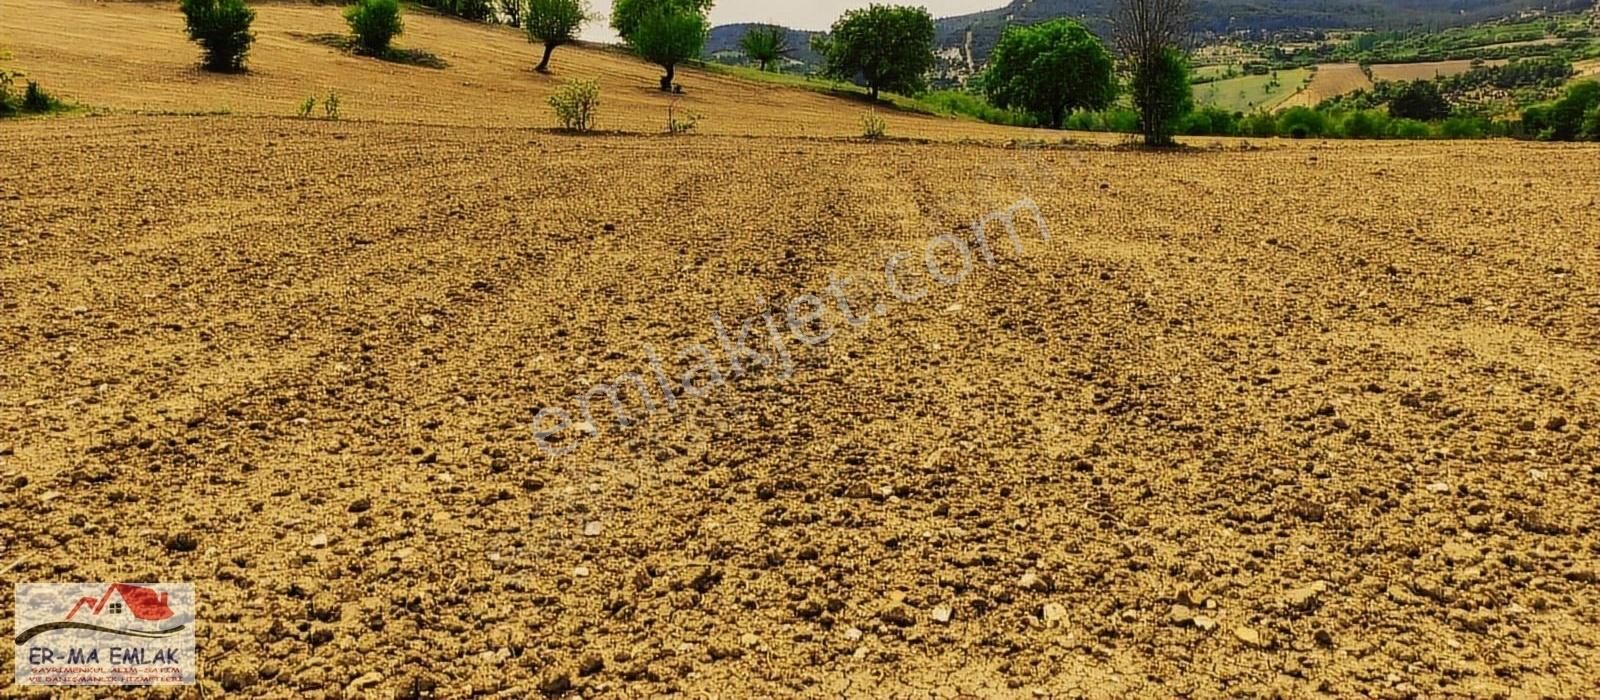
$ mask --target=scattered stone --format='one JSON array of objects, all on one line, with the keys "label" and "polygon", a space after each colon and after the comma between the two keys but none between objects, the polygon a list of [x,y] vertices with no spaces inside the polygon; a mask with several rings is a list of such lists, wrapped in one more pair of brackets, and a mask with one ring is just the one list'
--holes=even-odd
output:
[{"label": "scattered stone", "polygon": [[1546,429],[1550,431],[1559,432],[1564,430],[1568,423],[1567,419],[1565,417],[1557,416],[1550,419],[1546,424]]},{"label": "scattered stone", "polygon": [[359,498],[349,504],[347,511],[351,513],[362,513],[370,510],[372,506],[371,500],[367,498]]},{"label": "scattered stone", "polygon": [[1048,592],[1051,588],[1049,581],[1032,572],[1026,572],[1019,580],[1019,586],[1025,590],[1037,592]]},{"label": "scattered stone", "polygon": [[1449,484],[1442,482],[1435,482],[1428,485],[1426,488],[1429,492],[1437,494],[1448,494],[1452,489]]},{"label": "scattered stone", "polygon": [[590,575],[590,569],[586,566],[577,566],[572,571],[572,575],[575,577],[582,578]]},{"label": "scattered stone", "polygon": [[596,653],[591,652],[583,657],[579,662],[578,672],[580,676],[590,676],[599,673],[604,667],[605,663],[603,657]]},{"label": "scattered stone", "polygon": [[850,641],[857,641],[861,639],[864,633],[859,629],[855,627],[849,627],[844,631],[843,636]]},{"label": "scattered stone", "polygon": [[949,623],[953,617],[953,611],[949,606],[943,605],[938,605],[932,611],[931,616],[934,621],[941,623]]},{"label": "scattered stone", "polygon": [[600,535],[602,530],[601,522],[597,521],[590,521],[585,523],[583,530],[583,535],[587,537],[596,537]]},{"label": "scattered stone", "polygon": [[880,609],[878,616],[883,622],[902,627],[908,627],[915,624],[914,612],[910,606],[902,602],[891,602]]},{"label": "scattered stone", "polygon": [[740,641],[743,646],[748,647],[757,647],[760,643],[760,637],[756,634],[747,632],[741,636]]},{"label": "scattered stone", "polygon": [[318,534],[311,539],[310,544],[311,547],[317,549],[323,548],[327,546],[329,542],[329,537],[325,534]]},{"label": "scattered stone", "polygon": [[566,673],[557,671],[549,674],[541,680],[538,687],[542,694],[552,697],[564,694],[572,689],[572,681]]},{"label": "scattered stone", "polygon": [[1315,609],[1318,605],[1321,594],[1327,591],[1330,585],[1326,582],[1321,580],[1293,589],[1286,593],[1284,597],[1285,604],[1290,608],[1295,610],[1308,611]]},{"label": "scattered stone", "polygon": [[172,534],[166,537],[164,541],[165,548],[174,552],[190,552],[195,551],[198,547],[198,539],[191,533],[184,532]]},{"label": "scattered stone", "polygon": [[1057,627],[1064,623],[1067,616],[1067,611],[1065,607],[1058,603],[1051,602],[1043,605],[1041,612],[1041,618],[1048,627]]},{"label": "scattered stone", "polygon": [[1260,633],[1252,628],[1240,626],[1233,629],[1234,636],[1247,646],[1254,648],[1262,648],[1266,645]]},{"label": "scattered stone", "polygon": [[1218,622],[1209,616],[1201,615],[1195,615],[1192,620],[1194,626],[1204,631],[1211,631],[1217,628]]},{"label": "scattered stone", "polygon": [[1171,606],[1168,616],[1169,621],[1178,626],[1185,626],[1190,624],[1195,620],[1196,615],[1193,609],[1186,605],[1180,604],[1175,604]]},{"label": "scattered stone", "polygon": [[346,694],[351,694],[379,684],[383,681],[385,677],[383,673],[375,671],[361,676],[353,680],[347,687]]}]

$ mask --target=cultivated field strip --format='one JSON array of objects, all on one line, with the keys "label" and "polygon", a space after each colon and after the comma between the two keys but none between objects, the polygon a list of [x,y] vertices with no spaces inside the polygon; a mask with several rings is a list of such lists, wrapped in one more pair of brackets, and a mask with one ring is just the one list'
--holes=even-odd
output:
[{"label": "cultivated field strip", "polygon": [[[203,593],[202,681],[240,695],[341,694],[361,677],[381,694],[503,692],[521,698],[562,673],[595,695],[718,694],[733,686],[760,695],[963,693],[984,697],[1084,691],[1091,695],[1357,694],[1379,688],[1428,694],[1567,694],[1593,680],[1584,654],[1597,643],[1595,489],[1600,254],[1590,222],[1600,164],[1594,147],[1500,143],[1320,144],[1164,153],[725,137],[554,136],[526,130],[254,118],[106,117],[10,124],[0,160],[15,165],[0,188],[0,449],[0,559],[31,579],[193,580]],[[1024,226],[1025,247],[914,303],[863,283],[861,308],[886,307],[858,329],[830,310],[836,336],[813,348],[791,341],[792,377],[761,370],[650,416],[623,430],[601,405],[596,435],[555,459],[535,445],[533,414],[627,372],[644,371],[648,343],[681,375],[677,351],[696,341],[717,349],[709,314],[739,320],[851,273],[868,280],[899,250],[920,289],[923,245],[942,233],[971,240],[970,220],[1028,196],[1052,226],[1048,243]],[[198,550],[171,552],[165,534],[194,532]]]}]

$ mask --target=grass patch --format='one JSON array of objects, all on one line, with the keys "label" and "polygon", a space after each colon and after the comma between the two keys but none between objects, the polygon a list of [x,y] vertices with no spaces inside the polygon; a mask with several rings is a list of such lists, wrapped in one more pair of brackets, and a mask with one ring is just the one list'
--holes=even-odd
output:
[{"label": "grass patch", "polygon": [[1197,84],[1192,87],[1197,107],[1215,107],[1231,112],[1251,112],[1257,110],[1269,110],[1286,100],[1306,84],[1313,72],[1309,69],[1292,69],[1277,71],[1263,75],[1246,75],[1240,77]]},{"label": "grass patch", "polygon": [[881,93],[881,99],[873,102],[866,88],[850,83],[801,74],[761,71],[755,68],[708,62],[694,62],[695,67],[710,73],[726,75],[752,81],[808,90],[836,97],[865,103],[872,106],[891,107],[903,111],[938,116],[964,118],[1002,125],[1031,127],[1036,125],[1035,120],[1028,115],[992,106],[980,96],[962,91],[946,90],[933,91],[917,96],[907,96],[890,93]]},{"label": "grass patch", "polygon": [[[391,47],[382,55],[371,57],[390,62],[432,69],[445,69],[450,64],[434,53],[419,49],[406,49]],[[330,47],[351,55],[368,55],[357,51],[355,39],[349,35],[332,33],[319,33],[313,34],[290,32],[291,36],[312,43]]]}]

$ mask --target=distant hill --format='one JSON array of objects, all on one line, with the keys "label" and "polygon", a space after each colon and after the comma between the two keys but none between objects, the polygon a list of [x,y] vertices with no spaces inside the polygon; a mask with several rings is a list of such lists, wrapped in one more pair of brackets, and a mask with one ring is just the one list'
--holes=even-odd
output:
[{"label": "distant hill", "polygon": [[[741,53],[739,42],[749,30],[759,25],[754,22],[714,26],[708,36],[705,49],[705,53],[708,58],[715,59],[720,54],[730,54]],[[809,66],[821,66],[822,57],[810,48],[810,38],[821,32],[787,29],[790,48],[789,58]]]},{"label": "distant hill", "polygon": [[[1538,10],[1554,12],[1585,9],[1596,4],[1594,0],[1195,0],[1196,18],[1195,30],[1205,36],[1241,32],[1275,32],[1292,30],[1389,29],[1408,27],[1441,27],[1463,25]],[[938,48],[981,67],[1004,28],[1010,23],[1030,24],[1061,17],[1077,18],[1101,36],[1110,38],[1110,16],[1116,0],[1013,0],[1009,5],[993,10],[938,19],[936,23]],[[753,24],[715,26],[707,45],[707,54],[738,51],[738,40]],[[821,60],[809,47],[811,32],[791,30],[791,45],[796,49],[793,58],[809,65],[819,65]]]},{"label": "distant hill", "polygon": [[[1465,25],[1533,10],[1558,11],[1579,10],[1590,6],[1594,0],[1273,0],[1267,3],[1250,0],[1195,0],[1196,32],[1213,35],[1240,32],[1274,32],[1290,30],[1385,29]],[[939,19],[936,23],[940,47],[970,48],[972,61],[981,66],[999,35],[1009,23],[1030,24],[1060,17],[1076,17],[1102,37],[1110,37],[1113,0],[1014,0],[1008,6],[994,10]]]}]

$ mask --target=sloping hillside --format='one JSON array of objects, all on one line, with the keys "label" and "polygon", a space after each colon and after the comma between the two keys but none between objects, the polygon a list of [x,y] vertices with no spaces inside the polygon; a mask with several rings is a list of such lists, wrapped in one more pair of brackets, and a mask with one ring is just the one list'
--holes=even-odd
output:
[{"label": "sloping hillside", "polygon": [[[1514,14],[1531,8],[1558,11],[1581,9],[1591,4],[1589,0],[1351,0],[1336,3],[1323,0],[1282,0],[1274,2],[1253,2],[1246,0],[1195,0],[1196,31],[1214,33],[1244,30],[1327,29],[1461,25]],[[982,63],[1007,23],[1033,23],[1060,17],[1077,17],[1102,36],[1109,36],[1113,0],[1013,0],[1009,5],[994,10],[940,19],[937,23],[939,45],[947,47],[964,46],[970,31],[973,57]]]},{"label": "sloping hillside", "polygon": [[[62,97],[94,108],[114,111],[211,112],[289,116],[307,96],[339,93],[343,118],[436,124],[545,127],[555,126],[545,99],[563,79],[593,78],[603,87],[600,129],[640,132],[664,131],[669,105],[701,114],[699,130],[710,134],[859,136],[861,114],[875,107],[865,102],[686,69],[678,73],[685,95],[666,95],[655,89],[659,69],[612,48],[567,46],[555,52],[552,76],[535,73],[536,49],[515,29],[466,22],[410,11],[398,46],[432,52],[449,64],[440,70],[347,55],[314,40],[317,35],[348,31],[335,5],[264,4],[257,7],[256,41],[249,58],[249,74],[229,76],[204,73],[196,67],[200,51],[186,39],[176,3],[86,2],[79,0],[6,0],[0,15],[0,43],[12,56],[11,63]],[[1025,132],[986,124],[887,111],[890,136],[945,138],[1026,137]]]}]

